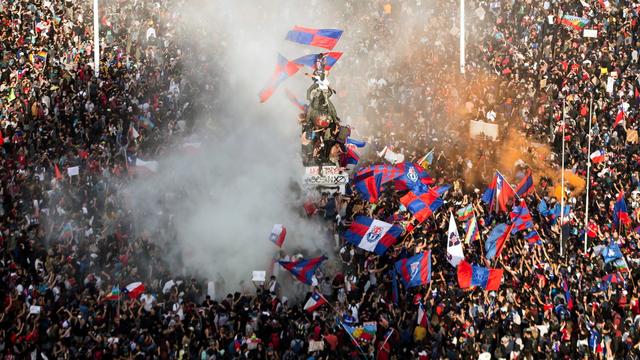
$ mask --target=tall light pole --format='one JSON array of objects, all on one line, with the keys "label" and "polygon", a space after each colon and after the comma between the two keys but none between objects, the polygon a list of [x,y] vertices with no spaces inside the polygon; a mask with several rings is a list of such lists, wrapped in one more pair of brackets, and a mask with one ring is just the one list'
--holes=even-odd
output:
[{"label": "tall light pole", "polygon": [[461,74],[465,74],[465,0],[460,0],[460,70]]},{"label": "tall light pole", "polygon": [[94,42],[94,69],[95,77],[99,79],[100,65],[100,50],[99,27],[99,13],[98,0],[93,0],[93,20]]},{"label": "tall light pole", "polygon": [[591,158],[591,140],[592,132],[591,134],[592,122],[592,104],[593,96],[591,96],[589,108],[588,136],[587,166],[586,186],[585,219],[584,249],[584,253],[587,254],[588,244],[589,220],[589,202],[590,182]]}]

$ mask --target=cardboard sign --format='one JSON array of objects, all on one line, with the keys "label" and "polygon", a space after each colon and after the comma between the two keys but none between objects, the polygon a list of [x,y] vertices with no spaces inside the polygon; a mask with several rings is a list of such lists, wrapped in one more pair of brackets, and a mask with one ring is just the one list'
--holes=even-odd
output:
[{"label": "cardboard sign", "polygon": [[487,123],[482,121],[477,121],[471,120],[469,129],[471,138],[475,138],[485,136],[493,140],[497,140],[499,132],[499,126],[496,124]]},{"label": "cardboard sign", "polygon": [[349,181],[349,175],[336,166],[325,166],[322,168],[322,172],[320,175],[319,167],[306,167],[303,177],[303,184],[310,186],[334,186],[347,184]]},{"label": "cardboard sign", "polygon": [[588,38],[597,38],[598,36],[598,30],[596,29],[584,29],[583,32],[583,37]]},{"label": "cardboard sign", "polygon": [[68,174],[70,177],[79,175],[79,166],[75,166],[73,167],[69,167],[67,170]]},{"label": "cardboard sign", "polygon": [[266,278],[266,271],[253,271],[252,274],[252,281],[255,282],[265,282]]}]

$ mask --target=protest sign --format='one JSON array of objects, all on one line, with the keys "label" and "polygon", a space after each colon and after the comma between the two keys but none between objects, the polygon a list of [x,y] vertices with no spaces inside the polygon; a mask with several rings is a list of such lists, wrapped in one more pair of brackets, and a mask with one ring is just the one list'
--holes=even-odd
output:
[{"label": "protest sign", "polygon": [[72,166],[74,167],[69,167],[67,170],[70,177],[79,175],[79,166]]},{"label": "protest sign", "polygon": [[324,186],[335,186],[347,184],[349,180],[349,175],[340,168],[336,166],[326,166],[322,168],[322,172],[320,172],[319,167],[306,167],[303,177],[303,184],[313,186],[321,185]]},{"label": "protest sign", "polygon": [[252,274],[252,281],[255,282],[265,282],[266,278],[266,271],[253,271]]},{"label": "protest sign", "polygon": [[483,135],[495,141],[498,137],[499,131],[499,127],[497,124],[493,124],[480,121],[471,120],[469,129],[471,138],[479,137]]},{"label": "protest sign", "polygon": [[588,38],[597,38],[598,36],[598,30],[596,29],[584,29],[583,32],[583,37]]}]

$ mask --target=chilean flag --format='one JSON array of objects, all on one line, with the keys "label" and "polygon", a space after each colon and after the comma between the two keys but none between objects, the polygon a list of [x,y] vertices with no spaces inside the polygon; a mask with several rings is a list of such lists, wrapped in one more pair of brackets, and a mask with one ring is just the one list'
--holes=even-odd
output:
[{"label": "chilean flag", "polygon": [[304,310],[310,312],[312,312],[323,305],[327,303],[327,300],[320,294],[314,291],[311,296],[307,301],[304,306]]},{"label": "chilean flag", "polygon": [[282,55],[278,54],[278,58],[276,68],[273,73],[271,78],[265,87],[260,91],[259,96],[260,102],[262,103],[268,100],[272,96],[279,84],[296,73],[302,66],[289,61]]},{"label": "chilean flag", "polygon": [[621,109],[620,109],[617,114],[615,120],[615,121],[612,128],[614,128],[615,129],[618,124],[622,121],[623,121],[625,115],[623,110]]},{"label": "chilean flag", "polygon": [[141,282],[135,282],[131,283],[125,287],[124,292],[128,294],[129,297],[133,299],[137,298],[145,291],[145,287],[143,283]]},{"label": "chilean flag", "polygon": [[330,50],[334,48],[342,34],[344,30],[334,29],[316,29],[297,26],[287,33],[286,40],[306,45],[309,45],[324,48]]},{"label": "chilean flag", "polygon": [[413,256],[413,257],[407,259],[403,259],[395,263],[395,269],[406,289],[426,284],[431,281],[431,251],[426,251]]},{"label": "chilean flag", "polygon": [[503,275],[503,269],[491,269],[476,265],[472,265],[463,260],[458,264],[457,271],[457,275],[459,286],[464,289],[473,286],[479,287],[489,291],[496,291],[499,289]]},{"label": "chilean flag", "polygon": [[417,325],[421,326],[426,328],[427,324],[427,315],[423,304],[421,300],[419,303],[417,318]]},{"label": "chilean flag", "polygon": [[395,244],[404,230],[399,226],[390,224],[379,220],[364,216],[357,216],[349,228],[345,233],[345,239],[350,243],[363,249],[381,256],[386,252],[389,247]]},{"label": "chilean flag", "polygon": [[491,183],[485,191],[481,199],[489,206],[490,211],[507,211],[507,204],[511,198],[515,197],[515,192],[500,173],[496,172]]},{"label": "chilean flag", "polygon": [[323,261],[328,259],[324,256],[314,258],[310,259],[301,259],[297,261],[279,261],[280,265],[287,270],[296,278],[300,281],[306,284],[313,285],[318,282],[314,278],[315,271],[316,271]]},{"label": "chilean flag", "polygon": [[286,232],[286,228],[281,224],[275,224],[272,229],[269,239],[271,241],[279,247],[283,247],[282,246],[285,240]]},{"label": "chilean flag", "polygon": [[592,163],[596,163],[596,164],[604,161],[605,159],[605,152],[602,150],[600,149],[590,154],[590,159]]},{"label": "chilean flag", "polygon": [[617,197],[614,207],[613,221],[615,226],[619,226],[618,225],[621,221],[623,225],[628,226],[631,224],[631,219],[629,216],[626,204],[624,200],[624,192],[620,192]]}]

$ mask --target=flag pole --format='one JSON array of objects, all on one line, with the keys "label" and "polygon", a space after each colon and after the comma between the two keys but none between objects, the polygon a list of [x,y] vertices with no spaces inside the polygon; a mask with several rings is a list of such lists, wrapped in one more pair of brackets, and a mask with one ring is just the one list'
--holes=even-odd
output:
[{"label": "flag pole", "polygon": [[465,0],[460,0],[460,73],[465,75]]},{"label": "flag pole", "polygon": [[563,244],[563,240],[562,225],[564,218],[564,181],[565,159],[565,144],[566,112],[565,108],[566,106],[566,99],[563,99],[563,105],[562,112],[563,110],[562,119],[562,156],[561,175],[561,198],[560,221],[560,256],[563,256],[564,251]]},{"label": "flag pole", "polygon": [[586,187],[585,217],[585,223],[584,246],[584,253],[587,253],[588,246],[588,242],[589,222],[588,223],[589,215],[589,203],[590,181],[590,170],[592,165],[591,162],[591,138],[592,116],[592,104],[593,96],[591,96],[589,108],[588,136],[587,166]]},{"label": "flag pole", "polygon": [[94,69],[95,77],[99,79],[100,55],[100,50],[99,27],[99,13],[98,0],[93,0],[93,17],[94,45]]}]

